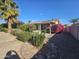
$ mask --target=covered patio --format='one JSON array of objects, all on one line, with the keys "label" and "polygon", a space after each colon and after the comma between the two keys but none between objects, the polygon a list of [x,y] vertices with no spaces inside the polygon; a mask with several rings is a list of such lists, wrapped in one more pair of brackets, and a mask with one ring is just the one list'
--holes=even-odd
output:
[{"label": "covered patio", "polygon": [[59,24],[59,20],[54,20],[52,21],[45,21],[32,23],[30,24],[35,24],[36,25],[36,29],[34,30],[39,30],[40,31],[44,30],[48,30],[48,33],[52,34],[52,26],[56,25],[54,24]]}]

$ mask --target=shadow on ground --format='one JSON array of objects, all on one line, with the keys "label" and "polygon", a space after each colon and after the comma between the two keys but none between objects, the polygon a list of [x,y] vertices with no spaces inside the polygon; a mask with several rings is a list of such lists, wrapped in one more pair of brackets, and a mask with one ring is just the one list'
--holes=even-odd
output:
[{"label": "shadow on ground", "polygon": [[16,51],[12,50],[11,50],[7,52],[5,57],[3,58],[6,59],[21,59],[17,53]]},{"label": "shadow on ground", "polygon": [[67,33],[60,33],[53,36],[53,37],[49,39],[50,40],[46,43],[48,44],[46,44],[30,59],[79,59],[79,40],[76,40],[71,34]]}]

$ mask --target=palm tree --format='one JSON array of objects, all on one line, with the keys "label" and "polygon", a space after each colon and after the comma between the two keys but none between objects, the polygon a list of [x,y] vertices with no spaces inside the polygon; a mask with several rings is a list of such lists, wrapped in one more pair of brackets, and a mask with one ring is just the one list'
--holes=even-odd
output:
[{"label": "palm tree", "polygon": [[79,18],[73,18],[75,19],[71,19],[70,22],[74,24],[79,20]]},{"label": "palm tree", "polygon": [[16,22],[16,21],[18,14],[18,8],[15,2],[12,1],[14,0],[0,0],[0,18],[5,20],[6,22],[7,20],[8,26],[8,33],[11,33],[12,27],[11,25],[15,22]]},{"label": "palm tree", "polygon": [[28,20],[29,25],[32,21],[30,20]]}]

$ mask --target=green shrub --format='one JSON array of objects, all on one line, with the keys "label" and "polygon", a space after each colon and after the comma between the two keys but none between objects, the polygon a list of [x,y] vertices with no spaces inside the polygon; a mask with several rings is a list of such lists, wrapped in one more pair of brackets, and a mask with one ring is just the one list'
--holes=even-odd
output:
[{"label": "green shrub", "polygon": [[11,33],[12,34],[16,36],[17,34],[23,32],[22,30],[18,29],[13,29]]},{"label": "green shrub", "polygon": [[3,32],[7,32],[8,31],[7,28],[2,28],[1,31]]},{"label": "green shrub", "polygon": [[29,32],[21,32],[16,34],[18,40],[25,42],[31,39],[32,37],[31,33]]},{"label": "green shrub", "polygon": [[14,29],[11,33],[12,35],[16,35],[17,33],[16,29],[15,31]]},{"label": "green shrub", "polygon": [[47,31],[46,30],[42,30],[42,33],[46,33]]},{"label": "green shrub", "polygon": [[44,33],[39,34],[38,32],[33,33],[35,32],[29,32],[16,30],[15,31],[14,30],[12,34],[18,37],[17,38],[17,39],[24,42],[28,41],[29,42],[33,44],[34,46],[39,47],[43,45],[43,42],[45,37]]},{"label": "green shrub", "polygon": [[29,26],[25,24],[21,25],[20,24],[19,28],[24,31],[29,31]]},{"label": "green shrub", "polygon": [[38,47],[42,45],[45,37],[45,35],[43,34],[34,33],[32,40],[32,44]]},{"label": "green shrub", "polygon": [[50,32],[49,29],[45,29],[47,30],[42,30],[42,33],[49,33]]}]

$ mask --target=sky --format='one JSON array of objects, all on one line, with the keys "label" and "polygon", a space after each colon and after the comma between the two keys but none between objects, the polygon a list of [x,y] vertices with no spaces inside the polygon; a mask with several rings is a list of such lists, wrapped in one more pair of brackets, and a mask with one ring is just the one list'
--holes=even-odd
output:
[{"label": "sky", "polygon": [[49,20],[53,18],[53,19],[56,18],[60,20],[62,24],[63,23],[64,24],[69,23],[69,20],[73,18],[79,18],[79,0],[14,0],[17,4],[19,7],[19,14],[18,19],[21,21],[25,22],[25,23],[30,20],[33,21],[44,21]]}]

